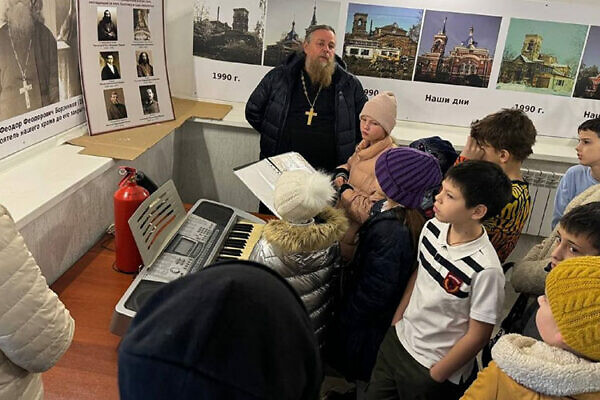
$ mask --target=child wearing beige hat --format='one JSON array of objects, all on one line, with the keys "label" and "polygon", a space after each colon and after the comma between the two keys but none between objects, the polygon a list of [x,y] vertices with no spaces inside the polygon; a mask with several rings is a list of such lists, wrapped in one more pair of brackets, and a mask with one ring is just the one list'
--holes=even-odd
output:
[{"label": "child wearing beige hat", "polygon": [[538,298],[540,306],[536,316],[536,323],[543,341],[515,334],[504,335],[492,349],[493,360],[489,366],[480,372],[477,378],[461,399],[465,400],[552,399],[570,399],[585,400],[600,399],[600,257],[596,256],[570,258],[562,262],[548,274],[545,286],[545,295]]},{"label": "child wearing beige hat", "polygon": [[368,219],[370,210],[373,204],[385,197],[378,184],[375,175],[375,164],[379,156],[385,151],[395,146],[390,134],[396,123],[396,98],[392,92],[386,91],[374,97],[365,104],[360,114],[360,128],[362,139],[355,151],[346,164],[341,165],[336,169],[334,183],[338,190],[339,198],[339,206],[343,208],[350,222],[350,226],[341,243],[342,257],[345,262],[351,261],[356,245],[356,234],[361,225]]}]

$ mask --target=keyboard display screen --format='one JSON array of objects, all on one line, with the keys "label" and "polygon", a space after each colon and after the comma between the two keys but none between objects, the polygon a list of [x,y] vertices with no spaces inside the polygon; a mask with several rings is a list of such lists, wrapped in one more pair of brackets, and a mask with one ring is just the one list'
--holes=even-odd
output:
[{"label": "keyboard display screen", "polygon": [[182,237],[181,239],[173,250],[173,252],[182,255],[186,256],[190,254],[191,251],[195,244],[194,242],[186,238]]}]

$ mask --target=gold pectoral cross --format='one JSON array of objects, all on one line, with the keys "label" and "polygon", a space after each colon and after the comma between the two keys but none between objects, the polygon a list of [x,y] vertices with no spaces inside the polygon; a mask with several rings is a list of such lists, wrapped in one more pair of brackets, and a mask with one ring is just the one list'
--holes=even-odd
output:
[{"label": "gold pectoral cross", "polygon": [[32,90],[32,85],[27,83],[27,82],[24,78],[23,81],[23,87],[19,89],[19,93],[25,95],[26,108],[29,109],[31,108],[30,99],[28,91]]},{"label": "gold pectoral cross", "polygon": [[307,121],[307,125],[311,125],[313,117],[313,116],[317,116],[319,115],[315,112],[313,107],[311,107],[310,110],[305,112],[306,113],[304,114],[308,116]]}]

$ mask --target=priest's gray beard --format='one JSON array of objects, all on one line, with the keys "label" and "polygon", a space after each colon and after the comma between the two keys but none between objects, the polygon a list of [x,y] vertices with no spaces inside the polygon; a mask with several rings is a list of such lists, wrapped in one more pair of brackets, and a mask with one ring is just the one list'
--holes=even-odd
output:
[{"label": "priest's gray beard", "polygon": [[325,63],[318,58],[311,60],[307,59],[305,67],[308,74],[311,80],[314,85],[320,85],[325,88],[330,86],[335,68],[335,62],[333,58]]},{"label": "priest's gray beard", "polygon": [[6,20],[12,37],[15,42],[29,41],[32,35],[33,26],[34,22],[29,5],[23,3],[29,3],[29,1],[21,2],[22,1],[17,1],[8,8],[6,12]]}]

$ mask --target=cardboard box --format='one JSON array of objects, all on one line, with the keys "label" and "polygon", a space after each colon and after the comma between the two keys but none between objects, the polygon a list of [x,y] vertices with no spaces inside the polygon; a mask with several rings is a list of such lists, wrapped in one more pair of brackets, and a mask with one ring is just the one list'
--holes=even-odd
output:
[{"label": "cardboard box", "polygon": [[80,154],[100,156],[124,160],[133,160],[192,117],[207,119],[222,120],[231,110],[233,106],[176,98],[172,99],[176,119],[171,121],[104,134],[91,136],[86,135],[67,141],[71,144],[84,147]]}]

